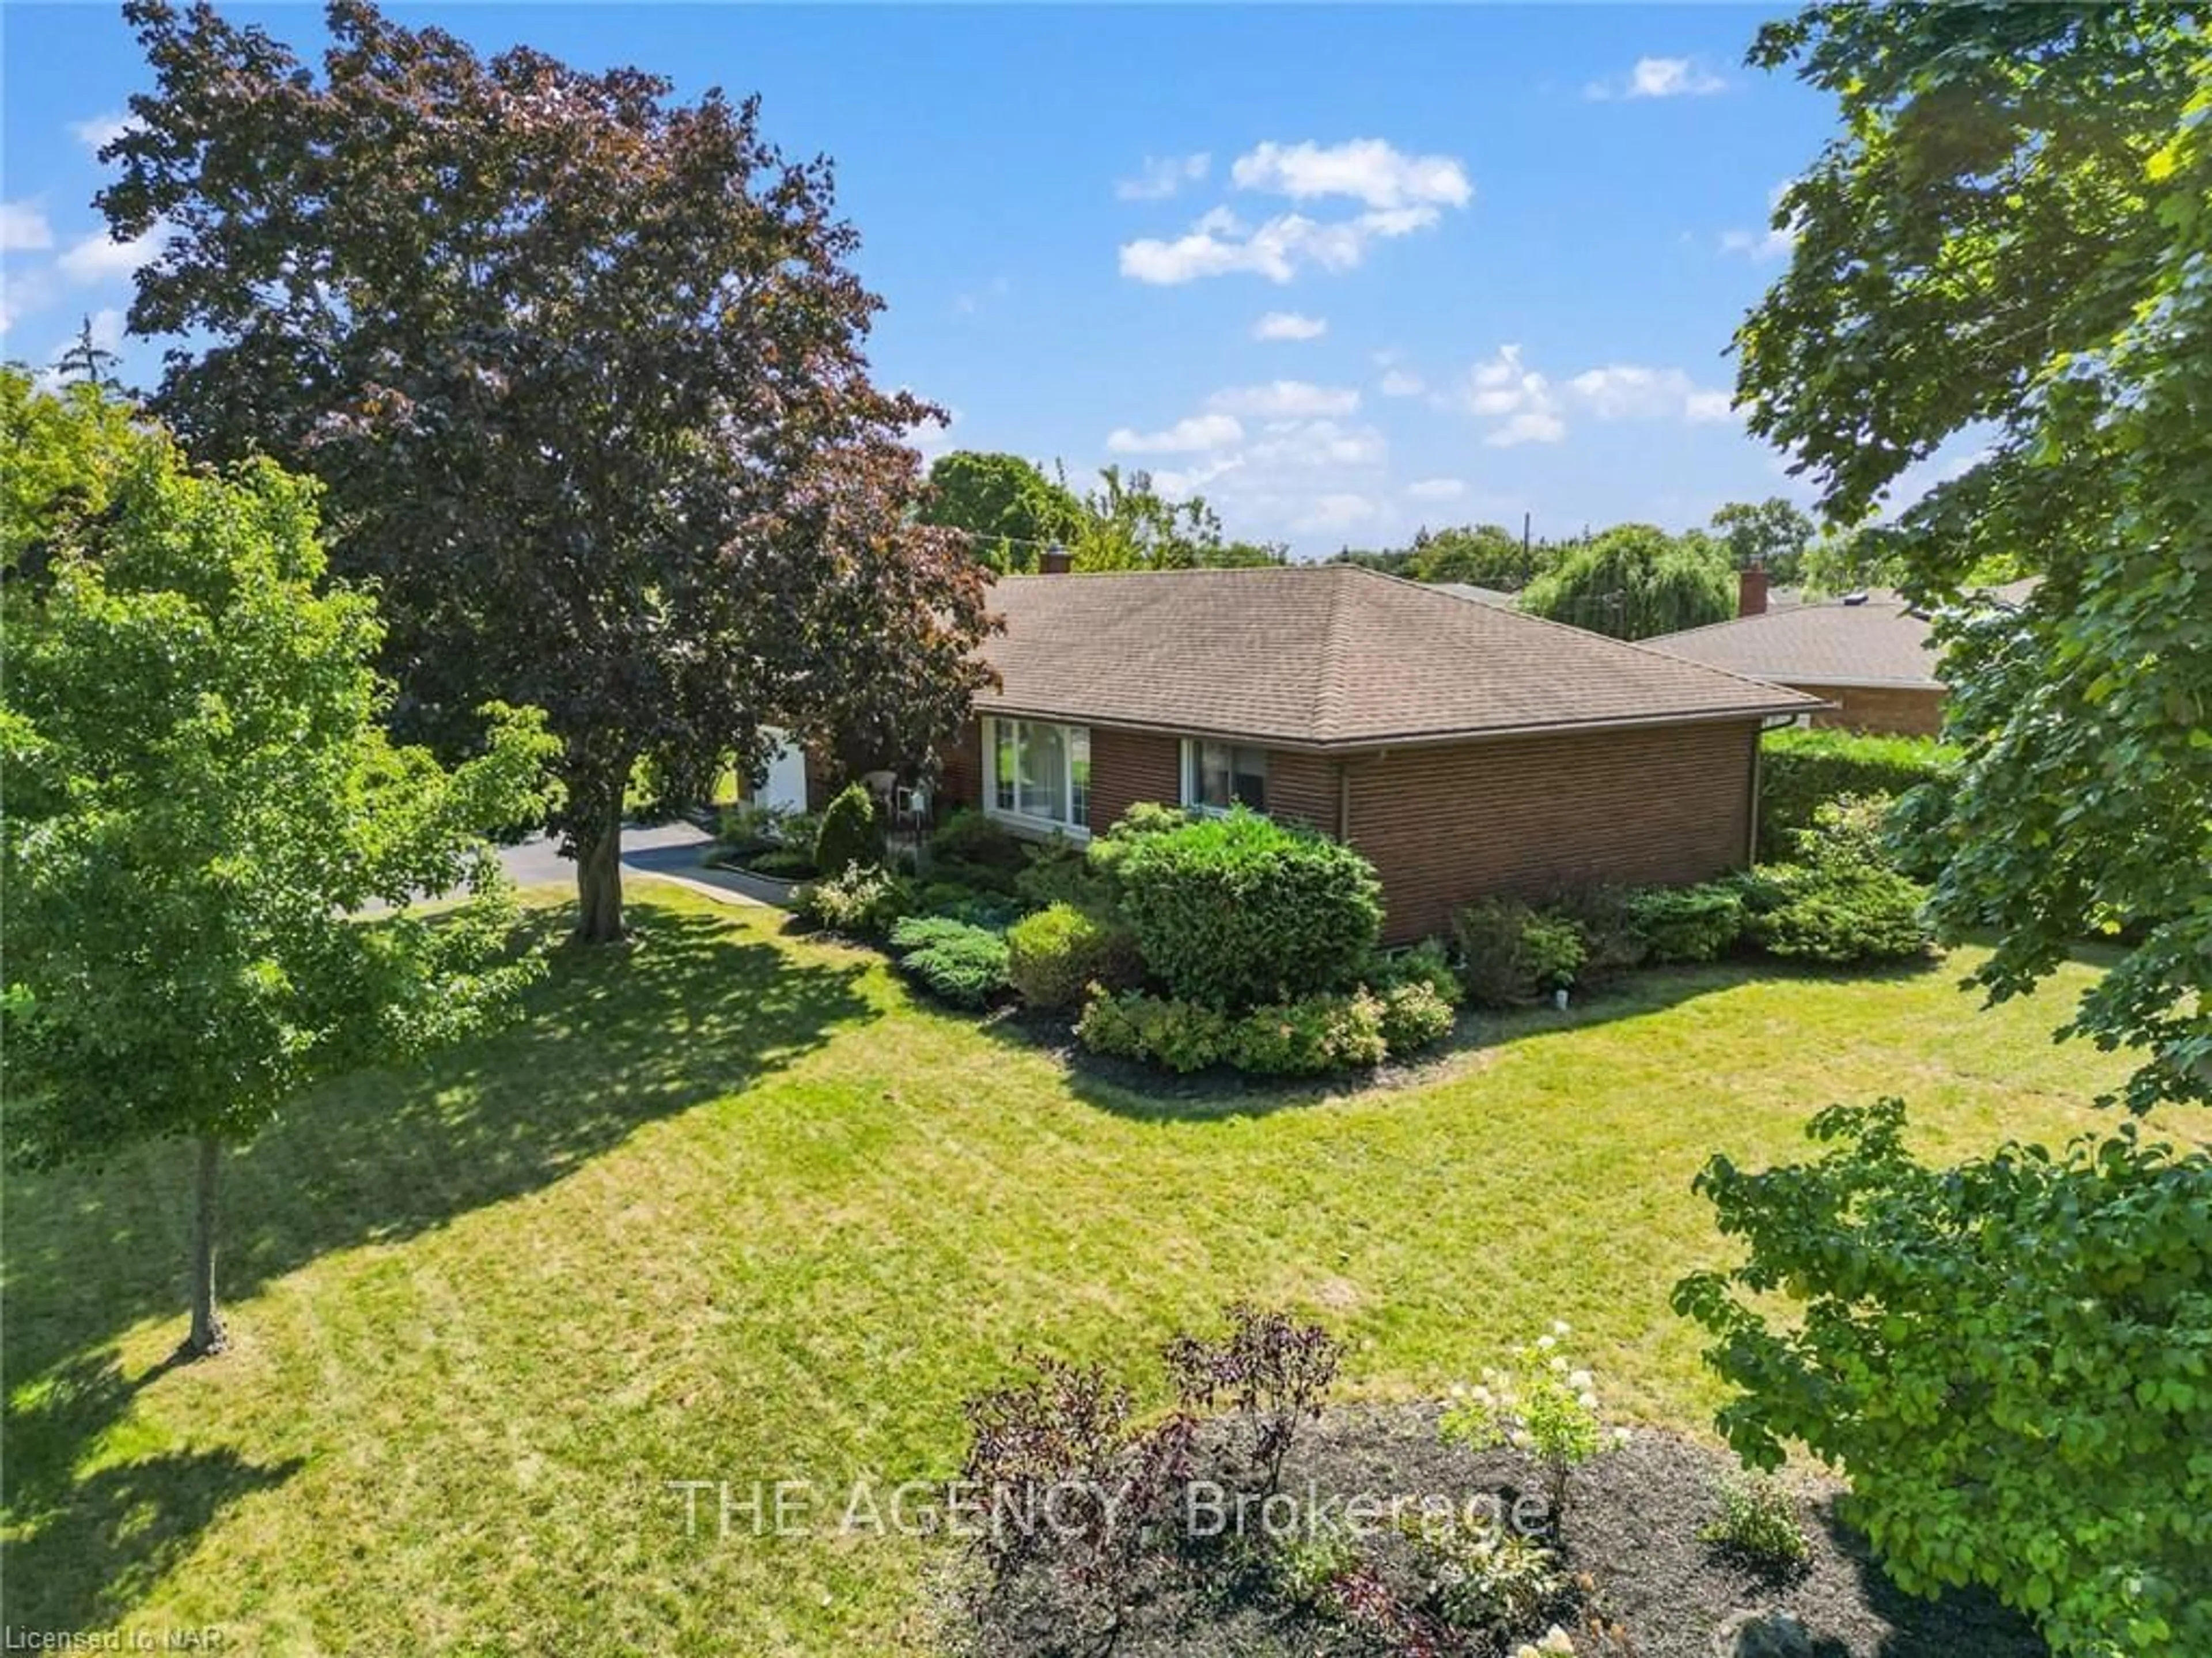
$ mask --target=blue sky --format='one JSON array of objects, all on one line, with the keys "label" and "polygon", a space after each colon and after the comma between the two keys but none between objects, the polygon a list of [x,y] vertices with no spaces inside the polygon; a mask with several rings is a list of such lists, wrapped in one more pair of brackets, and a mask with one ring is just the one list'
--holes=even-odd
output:
[{"label": "blue sky", "polygon": [[[1402,539],[1418,525],[1492,519],[1558,535],[1630,518],[1688,526],[1724,500],[1804,493],[1726,410],[1731,330],[1782,265],[1787,240],[1768,230],[1771,193],[1814,155],[1833,122],[1825,99],[1740,64],[1765,9],[1730,7],[746,9],[489,6],[393,9],[409,22],[435,21],[489,51],[522,39],[585,66],[632,63],[672,76],[681,91],[761,92],[769,136],[788,151],[836,157],[842,207],[862,231],[861,273],[888,302],[872,348],[878,374],[954,410],[954,425],[923,445],[1011,449],[1085,475],[1110,460],[1206,495],[1237,535],[1285,540],[1304,555]],[[0,128],[7,356],[44,364],[88,313],[117,329],[137,252],[106,243],[89,201],[101,177],[90,141],[147,80],[134,42],[111,7],[5,7],[4,126]],[[318,8],[224,8],[309,52],[323,41]],[[150,384],[157,348],[129,341],[125,368]]]}]

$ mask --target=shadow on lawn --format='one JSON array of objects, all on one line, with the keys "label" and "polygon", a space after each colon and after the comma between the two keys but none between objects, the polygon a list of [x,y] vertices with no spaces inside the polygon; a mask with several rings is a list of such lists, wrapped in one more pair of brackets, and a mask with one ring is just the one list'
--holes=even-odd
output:
[{"label": "shadow on lawn", "polygon": [[[732,1093],[822,1044],[836,1028],[871,1011],[854,984],[864,968],[808,963],[717,916],[646,903],[632,906],[638,941],[624,950],[561,949],[512,1026],[406,1068],[365,1072],[311,1093],[224,1168],[219,1294],[234,1303],[330,1250],[413,1236],[478,1208],[547,1186],[652,1121]],[[110,1345],[116,1333],[148,1317],[181,1316],[188,1171],[181,1147],[156,1145],[106,1167],[9,1176],[4,1360],[10,1400],[6,1428],[11,1590],[46,1582],[44,1624],[58,1628],[99,1620],[103,1607],[125,1602],[231,1499],[288,1477],[292,1465],[258,1467],[228,1448],[149,1457],[73,1479],[71,1470],[166,1366],[126,1380]],[[568,925],[564,912],[540,915],[548,931]]]},{"label": "shadow on lawn", "polygon": [[1381,1089],[1426,1085],[1470,1058],[1491,1050],[1658,1012],[1705,994],[1776,980],[1805,980],[1826,984],[1897,981],[1949,970],[1942,957],[1930,960],[1844,970],[1784,966],[1770,961],[1742,960],[1638,971],[1577,1000],[1563,1013],[1546,1006],[1502,1012],[1465,1008],[1445,1042],[1404,1063],[1321,1079],[1279,1079],[1243,1075],[1223,1066],[1182,1077],[1135,1062],[1091,1055],[1074,1041],[1070,1020],[1012,1013],[988,1023],[984,1029],[1001,1042],[1058,1057],[1066,1068],[1069,1087],[1084,1102],[1117,1114],[1148,1121],[1225,1121],[1263,1116]]}]

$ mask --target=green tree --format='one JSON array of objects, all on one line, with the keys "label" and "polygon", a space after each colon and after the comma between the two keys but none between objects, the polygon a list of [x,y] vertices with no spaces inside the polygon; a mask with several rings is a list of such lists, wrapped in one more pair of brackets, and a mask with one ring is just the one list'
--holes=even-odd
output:
[{"label": "green tree", "polygon": [[1556,564],[1522,591],[1522,608],[1535,615],[1625,639],[1641,639],[1726,619],[1735,611],[1735,592],[1726,556],[1717,543],[1701,536],[1673,537],[1654,525],[1631,524],[1614,527],[1570,549]]},{"label": "green tree", "polygon": [[[2087,934],[2124,936],[2123,957],[2083,999],[2068,1030],[2145,1055],[2126,1095],[2136,1108],[2212,1094],[2212,433],[2202,392],[2212,381],[2212,297],[2200,275],[2212,246],[2208,56],[2200,20],[2158,4],[1935,8],[1823,6],[1763,31],[1753,55],[1837,96],[1845,129],[1784,199],[1798,234],[1790,269],[1743,325],[1741,383],[1754,430],[1803,457],[1831,521],[1862,519],[1905,466],[1971,427],[1988,439],[1977,463],[1936,486],[1881,537],[1906,593],[1939,613],[1950,734],[1968,750],[1946,811],[1922,814],[1928,853],[1945,864],[1933,911],[1949,934],[1987,929],[1996,945],[1974,977],[1998,999],[2030,990]],[[1967,589],[2022,562],[2043,573],[2033,596],[2010,609],[1960,604]]]},{"label": "green tree", "polygon": [[1819,536],[1808,546],[1799,562],[1797,580],[1808,599],[1832,598],[1856,592],[1897,587],[1905,577],[1905,568],[1889,551],[1889,539],[1885,531],[1871,528],[1863,530],[1835,530]]},{"label": "green tree", "polygon": [[1068,544],[1076,537],[1084,522],[1082,505],[1066,488],[1026,459],[1008,453],[958,451],[940,457],[929,469],[930,493],[920,510],[922,521],[965,531],[972,552],[997,573],[1034,571],[1042,548],[1054,543]]},{"label": "green tree", "polygon": [[98,343],[91,317],[86,315],[76,337],[55,361],[55,372],[67,384],[85,384],[102,392],[119,392],[123,387],[115,371],[121,361],[118,353]]},{"label": "green tree", "polygon": [[[0,724],[9,794],[0,865],[7,922],[4,1008],[9,1157],[40,1165],[104,1156],[137,1140],[191,1140],[198,1172],[191,1249],[191,1350],[212,1351],[224,1339],[214,1298],[217,1175],[222,1147],[245,1144],[308,1082],[452,1039],[494,1016],[534,966],[509,949],[515,908],[483,831],[542,806],[541,777],[552,746],[532,718],[499,714],[484,751],[452,771],[384,734],[391,690],[371,669],[380,628],[367,595],[325,584],[313,488],[263,459],[221,476],[190,471],[164,434],[121,422],[90,387],[42,399],[12,370],[1,374],[0,472],[41,480],[37,548],[11,541],[5,586],[9,667]],[[417,893],[467,894],[433,921],[408,909]],[[368,922],[359,913],[380,902],[396,913]]]},{"label": "green tree", "polygon": [[[1910,597],[1935,611],[1960,766],[1943,790],[1910,796],[1914,854],[1942,865],[1930,908],[1947,932],[1986,929],[1996,946],[1973,973],[1994,999],[2031,991],[2091,932],[2112,932],[2120,949],[2062,1030],[2139,1057],[2121,1096],[2132,1108],[2212,1100],[2212,64],[2200,19],[2166,6],[1923,7],[1824,4],[1761,32],[1752,61],[1795,70],[1842,105],[1843,131],[1782,202],[1797,234],[1790,270],[1743,325],[1740,386],[1754,428],[1802,457],[1830,521],[1863,521],[1908,465],[1966,433],[1988,439],[1975,460],[1883,528],[1876,546]],[[1792,1435],[1846,1470],[1887,1568],[1910,1587],[1981,1582],[2033,1616],[2059,1653],[2179,1658],[2212,1648],[2212,1159],[2142,1145],[2133,1128],[2086,1139],[2063,1162],[2033,1146],[1952,1169],[1926,1169],[1904,1151],[1894,1102],[1816,1120],[1815,1134],[1846,1144],[1821,1161],[1746,1176],[1717,1158],[1700,1182],[1749,1256],[1734,1272],[1686,1280],[1676,1302],[1717,1337],[1711,1360],[1742,1392],[1723,1421],[1737,1448],[1763,1461]],[[1990,572],[2028,567],[2043,580],[2017,606],[1972,599]]]},{"label": "green tree", "polygon": [[1279,545],[1225,541],[1219,516],[1201,495],[1175,501],[1159,493],[1150,473],[1141,470],[1125,475],[1118,466],[1101,468],[1100,484],[1083,499],[1085,519],[1071,548],[1073,568],[1079,571],[1153,570],[1280,563],[1288,556]]},{"label": "green tree", "polygon": [[1521,537],[1497,525],[1452,527],[1417,536],[1405,574],[1419,581],[1461,583],[1506,590],[1519,590],[1533,580],[1542,560],[1537,549],[1524,547]]},{"label": "green tree", "polygon": [[445,31],[397,27],[362,0],[334,3],[319,74],[261,30],[155,0],[126,7],[152,64],[154,90],[133,98],[133,125],[106,152],[119,173],[100,203],[120,237],[169,226],[167,252],[138,274],[132,331],[180,337],[154,402],[198,452],[222,460],[263,452],[326,484],[336,568],[377,581],[409,728],[454,751],[475,735],[475,708],[491,699],[540,706],[562,744],[556,823],[579,862],[580,937],[608,939],[623,932],[619,839],[625,787],[640,763],[668,790],[702,794],[731,752],[758,764],[771,723],[821,740],[843,719],[951,729],[976,686],[985,576],[959,536],[914,521],[922,480],[904,433],[935,410],[870,383],[863,344],[878,302],[850,270],[858,234],[836,216],[829,163],[789,164],[760,134],[757,102],[672,102],[670,82],[627,68],[587,75],[525,47],[485,60]]},{"label": "green tree", "polygon": [[1801,563],[1816,533],[1814,520],[1788,500],[1777,496],[1757,503],[1728,502],[1715,512],[1711,521],[1713,532],[1725,544],[1733,563],[1739,570],[1756,563],[1763,566],[1778,585],[1796,585],[1801,579]]}]

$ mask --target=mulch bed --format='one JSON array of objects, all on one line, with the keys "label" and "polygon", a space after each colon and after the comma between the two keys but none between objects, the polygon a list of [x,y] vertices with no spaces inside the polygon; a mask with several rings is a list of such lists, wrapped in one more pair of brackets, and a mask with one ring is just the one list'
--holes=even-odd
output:
[{"label": "mulch bed", "polygon": [[[2047,1648],[2024,1622],[1983,1594],[1957,1594],[1931,1603],[1898,1592],[1834,1510],[1840,1488],[1830,1480],[1796,1479],[1811,1558],[1802,1569],[1777,1578],[1717,1552],[1697,1534],[1716,1515],[1715,1488],[1737,1468],[1731,1456],[1671,1435],[1647,1430],[1576,1472],[1557,1548],[1565,1568],[1595,1585],[1595,1600],[1560,1616],[1572,1633],[1577,1612],[1594,1611],[1625,1631],[1635,1658],[2047,1658]],[[1434,1497],[1458,1503],[1483,1492],[1536,1492],[1541,1483],[1528,1463],[1510,1452],[1471,1453],[1439,1441],[1436,1406],[1338,1406],[1304,1430],[1284,1469],[1282,1489],[1302,1495]],[[1333,1618],[1286,1608],[1246,1561],[1229,1553],[1186,1576],[1166,1575],[1129,1616],[1111,1650],[1117,1658],[1367,1658],[1417,1649],[1378,1640]],[[959,1645],[993,1655],[1081,1649],[1063,1643],[1067,1619],[1047,1597],[1015,1596],[980,1630],[969,1625]],[[1743,1634],[1742,1625],[1781,1612],[1803,1632],[1772,1645],[1773,1625]],[[1501,1649],[1476,1643],[1458,1649],[1474,1655]],[[1578,1654],[1599,1649],[1578,1637]]]}]

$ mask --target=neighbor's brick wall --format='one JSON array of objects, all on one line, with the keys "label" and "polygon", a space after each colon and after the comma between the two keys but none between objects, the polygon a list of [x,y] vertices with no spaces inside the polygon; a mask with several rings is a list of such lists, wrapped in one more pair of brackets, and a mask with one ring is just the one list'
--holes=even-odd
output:
[{"label": "neighbor's brick wall", "polygon": [[1397,751],[1351,759],[1351,841],[1376,865],[1386,897],[1385,941],[1397,944],[1447,930],[1453,910],[1479,896],[1503,892],[1534,899],[1563,884],[1692,883],[1741,865],[1747,853],[1757,725],[1733,723],[1521,738]]},{"label": "neighbor's brick wall", "polygon": [[1267,799],[1269,815],[1283,822],[1300,822],[1329,835],[1337,833],[1341,762],[1334,758],[1295,751],[1269,750],[1267,762]]},{"label": "neighbor's brick wall", "polygon": [[1945,693],[1940,689],[1845,687],[1802,683],[1792,687],[1838,705],[1836,709],[1822,711],[1813,715],[1814,725],[1871,732],[1930,737],[1939,733]]}]

